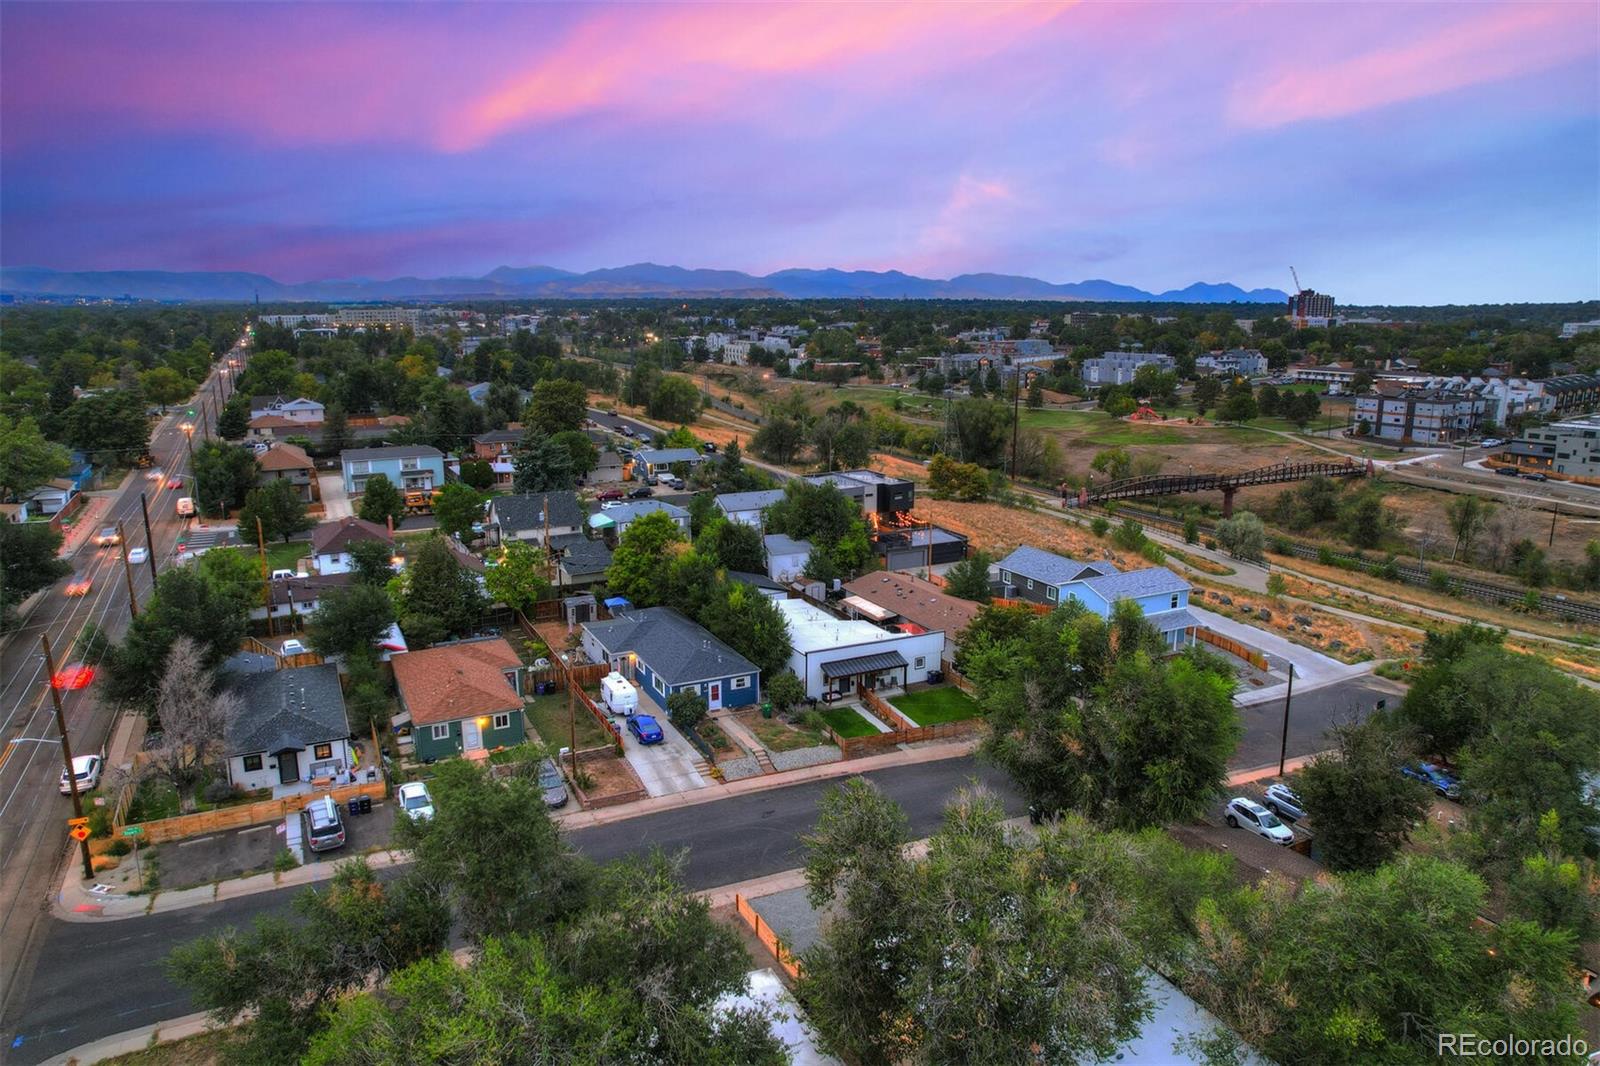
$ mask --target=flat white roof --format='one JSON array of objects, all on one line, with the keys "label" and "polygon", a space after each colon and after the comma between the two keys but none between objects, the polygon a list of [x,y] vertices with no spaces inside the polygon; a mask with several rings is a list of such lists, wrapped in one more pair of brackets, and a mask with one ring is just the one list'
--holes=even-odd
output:
[{"label": "flat white roof", "polygon": [[863,645],[891,642],[906,639],[904,634],[889,632],[868,621],[839,619],[802,599],[787,599],[773,601],[788,623],[793,648],[796,652],[807,653],[835,648],[858,648]]}]

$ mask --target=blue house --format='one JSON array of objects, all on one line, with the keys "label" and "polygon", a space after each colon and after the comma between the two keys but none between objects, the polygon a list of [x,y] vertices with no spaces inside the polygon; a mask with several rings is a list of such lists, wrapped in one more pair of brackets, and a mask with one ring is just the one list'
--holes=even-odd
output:
[{"label": "blue house", "polygon": [[361,495],[365,490],[366,481],[375,474],[383,474],[401,491],[430,491],[443,485],[445,481],[444,456],[438,449],[423,445],[347,449],[340,453],[345,491],[351,495]]},{"label": "blue house", "polygon": [[1162,634],[1168,646],[1174,650],[1191,645],[1201,624],[1188,610],[1191,584],[1165,567],[1155,567],[1122,573],[1107,561],[1081,562],[1028,546],[1021,546],[997,564],[1004,597],[1057,606],[1072,598],[1104,618],[1109,618],[1118,600],[1131,599],[1139,605],[1146,618]]},{"label": "blue house", "polygon": [[584,623],[582,645],[592,662],[608,663],[613,670],[626,676],[663,708],[670,693],[682,691],[700,692],[710,709],[753,705],[759,701],[759,670],[755,665],[695,623],[668,606],[636,610],[626,609],[610,620]]}]

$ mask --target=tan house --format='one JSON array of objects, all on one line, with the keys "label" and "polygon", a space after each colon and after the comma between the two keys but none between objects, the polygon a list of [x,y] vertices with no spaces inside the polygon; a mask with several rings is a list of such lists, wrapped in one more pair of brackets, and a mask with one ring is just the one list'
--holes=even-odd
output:
[{"label": "tan house", "polygon": [[287,443],[276,443],[265,452],[257,456],[258,468],[257,484],[264,486],[276,480],[286,480],[296,487],[298,495],[303,502],[309,503],[317,500],[317,479],[314,463],[303,449]]}]

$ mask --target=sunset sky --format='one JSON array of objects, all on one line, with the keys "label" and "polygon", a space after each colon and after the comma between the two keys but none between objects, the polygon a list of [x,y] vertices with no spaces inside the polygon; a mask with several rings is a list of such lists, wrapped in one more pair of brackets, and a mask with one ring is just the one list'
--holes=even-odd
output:
[{"label": "sunset sky", "polygon": [[1349,303],[1580,300],[1600,294],[1600,6],[1592,3],[720,5],[56,4],[0,4],[0,256],[5,264],[80,269],[254,270],[288,282],[351,276],[482,274],[497,266],[546,264],[579,270],[643,261],[765,272],[791,266],[896,269],[931,276],[990,270],[1067,281],[1102,277],[1156,291],[1204,280],[1289,289],[1292,263],[1305,283]]}]

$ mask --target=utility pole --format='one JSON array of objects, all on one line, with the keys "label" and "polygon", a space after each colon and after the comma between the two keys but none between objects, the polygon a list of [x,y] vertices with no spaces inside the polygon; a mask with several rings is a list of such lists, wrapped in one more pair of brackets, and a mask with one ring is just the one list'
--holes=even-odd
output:
[{"label": "utility pole", "polygon": [[1559,501],[1554,503],[1552,510],[1552,518],[1549,536],[1547,544],[1548,547],[1553,547],[1557,519],[1559,515]]},{"label": "utility pole", "polygon": [[146,535],[148,550],[147,559],[152,576],[152,584],[153,590],[158,576],[157,572],[156,553],[151,527],[147,499],[145,493],[141,490],[140,497],[141,507]]},{"label": "utility pole", "polygon": [[1281,778],[1286,772],[1286,759],[1287,739],[1293,683],[1295,672],[1293,663],[1289,663],[1289,669],[1288,688],[1285,699],[1282,733],[1280,751],[1280,759],[1278,773]]},{"label": "utility pole", "polygon": [[[48,634],[41,634],[41,645],[46,660],[48,685],[52,697],[64,764],[74,811],[74,818],[82,818],[82,802],[73,765],[74,761],[65,719],[60,691],[56,685],[56,665]],[[85,881],[92,879],[94,875],[88,842],[86,838],[79,843]]]},{"label": "utility pole", "polygon": [[122,521],[118,520],[117,524],[118,542],[121,554],[129,599],[130,619],[136,619],[138,615],[138,609],[134,586],[132,570],[129,564],[126,538]]},{"label": "utility pole", "polygon": [[258,536],[258,547],[263,585],[264,600],[266,611],[267,633],[268,637],[275,636],[275,628],[273,623],[271,590],[270,577],[267,558],[265,550],[263,527],[259,514],[256,518],[256,524]]}]

